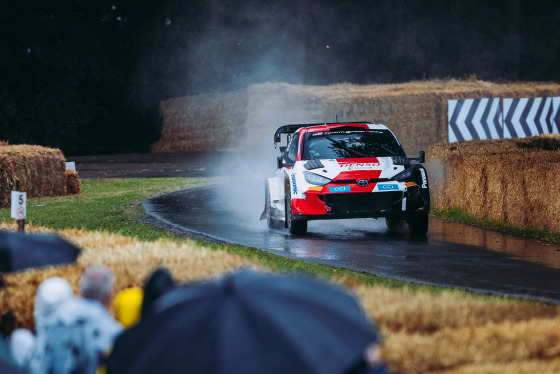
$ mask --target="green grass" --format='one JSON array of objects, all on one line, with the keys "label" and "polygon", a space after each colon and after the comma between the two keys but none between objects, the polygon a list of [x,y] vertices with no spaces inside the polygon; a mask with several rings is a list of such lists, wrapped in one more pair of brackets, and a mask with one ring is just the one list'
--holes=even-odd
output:
[{"label": "green grass", "polygon": [[[95,231],[104,231],[133,237],[145,241],[151,241],[163,238],[178,241],[190,240],[203,247],[215,250],[223,250],[246,257],[274,270],[303,272],[328,277],[345,277],[351,280],[369,285],[376,284],[392,288],[405,287],[412,290],[422,290],[438,293],[448,289],[403,281],[319,264],[314,264],[284,257],[254,248],[213,243],[178,235],[143,223],[143,209],[140,203],[147,198],[166,192],[193,187],[209,183],[212,179],[196,178],[154,178],[150,179],[118,179],[82,180],[82,194],[70,196],[27,199],[27,222],[37,226],[43,226],[55,229],[74,228]],[[12,222],[9,208],[0,209],[0,221]],[[480,297],[480,295],[458,290],[459,292]]]},{"label": "green grass", "polygon": [[[27,206],[27,222],[39,226],[45,226],[55,229],[72,228],[85,229],[93,231],[100,230],[136,237],[141,240],[153,240],[163,237],[172,237],[165,232],[141,223],[142,208],[138,203],[149,197],[166,192],[195,186],[209,182],[205,179],[169,178],[157,178],[152,179],[128,179],[82,180],[82,191],[81,195],[28,199]],[[0,221],[10,221],[10,209],[1,209],[0,214]]]}]

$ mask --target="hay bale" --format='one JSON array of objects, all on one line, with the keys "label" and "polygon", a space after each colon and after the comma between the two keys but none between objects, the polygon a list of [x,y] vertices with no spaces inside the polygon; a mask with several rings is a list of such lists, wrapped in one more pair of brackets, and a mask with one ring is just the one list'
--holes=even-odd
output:
[{"label": "hay bale", "polygon": [[27,193],[28,198],[38,197],[66,195],[67,189],[66,182],[65,163],[65,159],[62,153],[59,149],[30,145],[2,145],[0,148],[0,207],[6,207],[10,205],[11,192],[17,188],[21,191]]},{"label": "hay bale", "polygon": [[165,100],[160,107],[163,119],[162,137],[152,148],[153,152],[200,150],[223,150],[235,148],[253,148],[269,147],[271,137],[276,127],[289,123],[316,123],[342,121],[370,121],[387,125],[396,133],[407,153],[412,155],[436,143],[447,141],[447,101],[453,99],[500,97],[514,98],[560,96],[560,84],[551,82],[519,82],[500,84],[475,80],[462,81],[454,80],[433,80],[385,85],[361,85],[339,84],[324,86],[310,86],[281,83],[264,83],[251,86],[244,90],[212,95],[201,95]]},{"label": "hay bale", "polygon": [[160,110],[163,120],[161,139],[152,145],[152,152],[194,151],[223,150],[231,149],[239,146],[238,140],[242,138],[239,130],[246,118],[247,96],[246,90],[212,95],[208,94],[178,98],[169,99],[160,103]]},{"label": "hay bale", "polygon": [[523,228],[555,231],[560,232],[560,224],[556,217],[560,204],[557,194],[552,187],[560,183],[560,135],[543,135],[522,139],[508,139],[462,142],[450,144],[440,143],[428,148],[427,156],[430,166],[429,171],[435,170],[430,175],[434,185],[432,202],[436,208],[444,210],[458,208],[477,217],[498,220]]},{"label": "hay bale", "polygon": [[81,183],[78,174],[78,172],[66,169],[67,183],[67,194],[70,195],[79,194],[81,189]]},{"label": "hay bale", "polygon": [[[353,290],[360,300],[367,314],[376,321],[383,333],[382,356],[396,373],[418,373],[479,367],[501,367],[514,361],[523,361],[526,367],[537,368],[551,367],[549,361],[557,359],[560,339],[560,321],[558,307],[549,305],[538,305],[533,302],[508,302],[504,300],[488,301],[453,292],[433,293],[425,291],[415,292],[405,288],[397,289],[366,285],[353,279],[340,278],[339,283]],[[0,289],[0,311],[2,325],[6,326],[6,316],[11,315],[12,328],[18,326],[33,328],[33,306],[36,289],[44,279],[54,276],[66,278],[72,286],[75,294],[79,295],[79,279],[84,268],[95,263],[106,265],[114,272],[116,280],[114,293],[132,286],[141,286],[152,271],[159,266],[166,266],[179,282],[190,282],[222,275],[240,267],[254,264],[245,258],[225,252],[198,247],[190,241],[180,243],[168,240],[145,242],[121,235],[72,229],[66,229],[58,233],[78,245],[83,251],[76,264],[25,271],[3,275],[4,287]],[[52,230],[30,225],[27,230],[46,233]],[[15,225],[4,224],[0,224],[0,229],[15,229]]]},{"label": "hay bale", "polygon": [[441,330],[431,335],[398,333],[387,336],[382,352],[385,358],[397,372],[408,373],[424,373],[449,369],[472,364],[507,363],[517,360],[539,360],[547,361],[557,358],[560,342],[560,318],[536,319],[519,322],[506,321],[499,323],[490,323],[480,326]]},{"label": "hay bale", "polygon": [[[34,299],[37,288],[43,280],[56,276],[64,278],[72,285],[75,295],[79,295],[79,280],[84,269],[91,264],[103,264],[112,270],[115,275],[115,293],[132,286],[143,286],[146,279],[156,267],[166,266],[179,282],[190,282],[217,276],[244,266],[253,265],[250,261],[224,251],[218,251],[197,247],[194,242],[180,243],[168,240],[161,240],[154,242],[142,242],[137,239],[116,234],[70,229],[65,229],[57,233],[83,249],[76,264],[43,268],[3,274],[4,287],[0,288],[0,311],[2,326],[9,329],[20,326],[33,329],[33,315]],[[28,225],[26,230],[30,232],[53,232],[46,228]],[[15,225],[0,224],[0,229],[15,229]],[[12,322],[7,320],[6,315],[11,315]]]}]

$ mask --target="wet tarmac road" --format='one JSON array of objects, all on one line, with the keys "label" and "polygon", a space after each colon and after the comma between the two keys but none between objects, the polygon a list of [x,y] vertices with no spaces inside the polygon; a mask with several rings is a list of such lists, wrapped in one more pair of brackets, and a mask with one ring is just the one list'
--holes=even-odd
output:
[{"label": "wet tarmac road", "polygon": [[147,213],[166,223],[200,237],[261,249],[279,255],[315,263],[320,263],[405,280],[499,294],[504,294],[560,302],[560,253],[557,246],[537,241],[446,221],[431,216],[429,235],[422,239],[410,238],[407,234],[391,235],[387,232],[384,220],[365,219],[309,222],[308,234],[303,237],[292,236],[285,230],[268,229],[265,221],[259,219],[263,204],[255,205],[252,201],[263,201],[264,197],[250,189],[247,194],[234,196],[228,193],[229,184],[217,184],[210,186],[175,192],[155,197],[143,203]]},{"label": "wet tarmac road", "polygon": [[291,258],[361,271],[409,281],[546,300],[560,304],[560,244],[551,244],[447,221],[431,217],[428,236],[423,240],[412,239],[405,235],[389,235],[382,220],[366,219],[310,222],[306,237],[293,237],[285,230],[268,230],[265,221],[259,220],[264,203],[263,178],[274,172],[274,155],[258,156],[234,152],[210,153],[174,153],[91,156],[76,157],[76,162],[81,178],[151,177],[217,177],[221,182],[212,186],[175,192],[155,197],[143,203],[146,212],[157,219],[194,236],[257,248]]}]

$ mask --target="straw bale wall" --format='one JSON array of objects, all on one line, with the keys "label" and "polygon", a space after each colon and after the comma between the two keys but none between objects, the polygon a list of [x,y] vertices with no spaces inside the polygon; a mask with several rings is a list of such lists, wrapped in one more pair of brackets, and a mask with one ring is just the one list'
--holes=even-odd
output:
[{"label": "straw bale wall", "polygon": [[160,140],[152,145],[152,152],[198,151],[211,150],[223,150],[233,148],[231,143],[239,137],[239,130],[242,126],[246,118],[247,92],[244,90],[216,95],[207,94],[169,99],[160,103],[160,110],[163,120],[163,126]]},{"label": "straw bale wall", "polygon": [[[381,355],[394,373],[552,373],[560,370],[560,309],[554,305],[538,304],[534,302],[512,302],[496,298],[491,301],[467,296],[451,291],[439,293],[401,288],[397,289],[359,283],[354,279],[342,277],[332,280],[347,288],[357,296],[366,313],[379,327],[384,338],[381,347]],[[1,275],[4,286],[0,290],[0,325],[8,335],[15,327],[34,328],[33,313],[35,294],[40,283],[49,277],[58,276],[67,279],[72,286],[75,294],[79,295],[79,280],[84,268],[92,264],[102,264],[110,268],[115,275],[115,293],[132,286],[141,286],[156,267],[167,267],[179,283],[188,283],[218,276],[248,266],[268,271],[258,264],[238,255],[197,246],[193,241],[178,242],[164,239],[153,242],[144,242],[117,234],[71,229],[65,229],[57,233],[81,248],[82,252],[75,264],[34,269]],[[47,228],[28,225],[28,232],[51,232]],[[0,229],[15,230],[16,224],[0,223]]]},{"label": "straw bale wall", "polygon": [[[167,267],[179,282],[195,281],[219,275],[243,266],[253,265],[250,261],[224,251],[215,251],[195,246],[194,242],[180,243],[164,240],[153,242],[142,242],[134,238],[113,234],[72,229],[66,229],[57,233],[83,250],[75,264],[57,266],[26,270],[18,272],[0,274],[4,287],[0,288],[0,326],[8,333],[17,327],[34,328],[33,317],[34,300],[37,288],[41,282],[48,278],[56,276],[65,278],[72,285],[75,294],[79,296],[79,280],[85,267],[94,264],[103,264],[112,270],[115,275],[115,293],[132,286],[143,286],[146,279],[156,267]],[[52,232],[44,227],[35,227],[31,224],[26,227],[27,232]],[[0,230],[15,229],[15,225],[1,223]]]},{"label": "straw bale wall", "polygon": [[11,195],[11,191],[16,190],[17,184],[19,184],[19,190],[27,193],[27,198],[51,196],[59,196],[67,194],[67,180],[65,164],[65,159],[62,153],[59,149],[30,145],[0,145],[0,207],[6,207],[10,205]]},{"label": "straw bale wall", "polygon": [[447,80],[420,81],[401,84],[373,85],[338,84],[327,86],[309,86],[280,83],[264,83],[251,86],[246,89],[228,93],[199,95],[165,100],[160,106],[163,123],[161,139],[151,147],[153,152],[202,150],[211,151],[241,148],[248,149],[270,147],[273,133],[279,126],[290,123],[311,123],[343,121],[370,121],[387,125],[394,131],[409,155],[413,155],[433,144],[447,140],[447,101],[453,99],[496,97],[512,98],[560,96],[560,84],[549,82],[518,82],[499,84],[472,79],[467,81]]},{"label": "straw bale wall", "polygon": [[509,139],[452,143],[453,144],[438,143],[427,150],[428,169],[431,180],[432,203],[436,208],[444,210],[458,208],[477,217],[502,221],[523,228],[560,232],[560,222],[557,217],[560,206],[560,200],[555,186],[560,185],[560,135],[544,135],[522,139]]}]

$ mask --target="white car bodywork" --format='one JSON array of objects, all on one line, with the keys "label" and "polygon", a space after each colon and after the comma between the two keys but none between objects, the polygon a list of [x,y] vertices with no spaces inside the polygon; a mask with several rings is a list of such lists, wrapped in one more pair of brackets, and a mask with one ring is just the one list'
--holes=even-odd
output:
[{"label": "white car bodywork", "polygon": [[[278,129],[275,135],[275,142],[279,141],[279,133],[288,134],[289,142],[273,177],[266,178],[266,193],[265,210],[261,218],[267,218],[270,227],[277,226],[280,221],[294,233],[306,233],[308,220],[349,218],[386,217],[388,227],[393,228],[406,221],[411,228],[415,226],[417,232],[424,233],[427,229],[427,214],[429,210],[429,194],[427,176],[424,168],[418,164],[411,164],[411,160],[423,162],[423,152],[419,159],[408,159],[394,134],[384,125],[363,122],[355,123],[304,125],[287,125]],[[375,155],[377,148],[380,156]],[[331,157],[322,158],[323,154]]]}]

